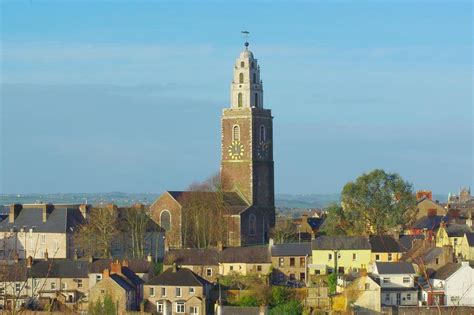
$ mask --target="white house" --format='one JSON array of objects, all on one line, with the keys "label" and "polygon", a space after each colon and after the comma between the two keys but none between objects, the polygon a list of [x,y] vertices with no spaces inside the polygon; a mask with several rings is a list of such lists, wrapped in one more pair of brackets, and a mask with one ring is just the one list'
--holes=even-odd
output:
[{"label": "white house", "polygon": [[416,273],[413,264],[405,262],[376,262],[373,267],[373,277],[379,282],[381,289],[381,304],[388,306],[414,306],[418,304],[418,292],[417,285],[415,282]]},{"label": "white house", "polygon": [[463,262],[461,263],[448,263],[433,274],[430,278],[429,284],[427,284],[423,287],[422,294],[422,300],[428,305],[464,306],[474,306],[474,269],[470,267],[468,262]]}]

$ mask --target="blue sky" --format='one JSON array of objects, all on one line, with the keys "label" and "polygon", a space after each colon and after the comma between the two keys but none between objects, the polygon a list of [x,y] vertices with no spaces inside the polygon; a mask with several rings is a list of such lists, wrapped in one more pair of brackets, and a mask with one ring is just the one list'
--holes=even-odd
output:
[{"label": "blue sky", "polygon": [[144,1],[31,1],[1,1],[1,154],[0,193],[59,192],[156,192],[180,189],[217,171],[219,167],[220,116],[222,108],[228,106],[233,62],[243,48],[240,30],[251,31],[250,46],[261,66],[266,108],[272,108],[274,118],[276,193],[339,193],[344,184],[364,172],[379,168],[398,173],[418,189],[431,189],[436,193],[455,191],[462,185],[473,186],[472,39],[472,5],[470,1],[263,1],[166,2]]}]

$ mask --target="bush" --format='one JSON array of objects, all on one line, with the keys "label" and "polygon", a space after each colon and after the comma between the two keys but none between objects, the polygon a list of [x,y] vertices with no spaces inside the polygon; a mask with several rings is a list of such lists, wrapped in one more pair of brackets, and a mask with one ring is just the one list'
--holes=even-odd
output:
[{"label": "bush", "polygon": [[278,305],[287,303],[292,297],[292,291],[287,288],[283,286],[273,286],[272,289],[272,305]]},{"label": "bush", "polygon": [[292,300],[288,302],[287,303],[278,305],[270,309],[269,315],[278,315],[282,314],[289,315],[298,315],[302,314],[302,307],[299,302],[295,300]]},{"label": "bush", "polygon": [[252,307],[259,306],[259,302],[257,298],[254,296],[242,296],[236,304],[239,306],[244,307]]}]

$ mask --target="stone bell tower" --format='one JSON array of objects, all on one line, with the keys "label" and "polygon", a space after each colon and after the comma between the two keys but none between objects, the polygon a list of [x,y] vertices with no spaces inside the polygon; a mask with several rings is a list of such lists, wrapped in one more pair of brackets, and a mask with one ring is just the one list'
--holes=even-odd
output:
[{"label": "stone bell tower", "polygon": [[260,67],[252,52],[248,49],[249,45],[246,41],[245,47],[236,60],[233,69],[233,79],[231,85],[231,102],[230,107],[223,110],[222,120],[221,165],[221,179],[223,191],[237,191],[255,210],[257,217],[257,227],[264,235],[275,222],[274,191],[273,133],[271,109],[265,109],[263,99],[263,84],[260,77]]}]

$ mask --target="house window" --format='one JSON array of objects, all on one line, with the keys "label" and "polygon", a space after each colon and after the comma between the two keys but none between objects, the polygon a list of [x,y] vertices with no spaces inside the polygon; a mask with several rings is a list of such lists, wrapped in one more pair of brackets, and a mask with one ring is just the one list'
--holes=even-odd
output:
[{"label": "house window", "polygon": [[305,281],[305,274],[306,273],[302,272],[300,274],[300,281]]},{"label": "house window", "polygon": [[260,272],[262,271],[262,266],[261,265],[257,265],[257,271]]},{"label": "house window", "polygon": [[357,258],[357,254],[355,253],[353,253],[352,258],[354,260],[358,259]]},{"label": "house window", "polygon": [[237,125],[233,127],[233,135],[232,137],[233,141],[240,141],[240,129],[238,125]]},{"label": "house window", "polygon": [[296,280],[295,274],[290,274],[289,277],[290,280]]},{"label": "house window", "polygon": [[456,238],[454,238],[454,245],[455,247],[458,243],[458,239]]},{"label": "house window", "polygon": [[407,300],[411,300],[411,294],[409,293],[407,293],[406,298]]},{"label": "house window", "polygon": [[337,258],[340,259],[341,259],[342,255],[339,251],[337,254]]},{"label": "house window", "polygon": [[96,282],[98,282],[102,280],[102,275],[101,274],[97,274],[96,277]]},{"label": "house window", "polygon": [[256,216],[254,214],[250,214],[249,219],[249,235],[255,235],[256,233]]},{"label": "house window", "polygon": [[190,310],[190,314],[195,315],[199,314],[198,307],[196,306],[192,306],[188,309]]},{"label": "house window", "polygon": [[279,258],[279,267],[283,267],[284,265],[284,258]]},{"label": "house window", "polygon": [[41,244],[46,244],[45,238],[45,234],[41,234],[40,240],[41,238]]},{"label": "house window", "polygon": [[161,295],[162,297],[166,297],[166,289],[167,288],[163,287],[161,289]]},{"label": "house window", "polygon": [[154,297],[155,295],[155,288],[153,287],[149,287],[149,296]]},{"label": "house window", "polygon": [[182,296],[182,292],[180,291],[182,291],[180,287],[177,287],[176,290],[176,297],[181,297]]},{"label": "house window", "polygon": [[318,269],[316,269],[314,273],[316,275],[320,275],[321,271]]},{"label": "house window", "polygon": [[378,261],[380,260],[380,255],[378,254],[375,255],[375,260]]},{"label": "house window", "polygon": [[410,278],[408,277],[403,277],[403,283],[410,283]]},{"label": "house window", "polygon": [[158,302],[157,305],[157,312],[159,313],[163,313],[164,309],[163,302]]},{"label": "house window", "polygon": [[212,268],[207,268],[206,271],[206,275],[207,277],[211,277],[212,275]]},{"label": "house window", "polygon": [[20,292],[21,288],[21,283],[15,283],[15,290],[17,293]]},{"label": "house window", "polygon": [[82,288],[83,286],[83,280],[81,279],[77,279],[77,286],[78,288]]},{"label": "house window", "polygon": [[169,211],[167,210],[163,210],[160,215],[160,224],[161,226],[165,231],[169,231],[171,226],[171,215]]},{"label": "house window", "polygon": [[391,282],[390,278],[383,278],[383,283],[391,283]]},{"label": "house window", "polygon": [[67,283],[65,282],[61,282],[61,290],[67,290]]},{"label": "house window", "polygon": [[436,258],[435,261],[436,265],[440,264],[439,263],[439,258]]},{"label": "house window", "polygon": [[232,264],[229,268],[230,271],[233,271],[233,267]]},{"label": "house window", "polygon": [[295,258],[290,258],[290,267],[294,267],[295,265]]},{"label": "house window", "polygon": [[328,255],[328,260],[332,260],[332,255],[330,252]]},{"label": "house window", "polygon": [[392,253],[388,253],[388,261],[392,261]]},{"label": "house window", "polygon": [[300,257],[300,267],[305,267],[305,257]]},{"label": "house window", "polygon": [[184,313],[185,311],[185,303],[183,302],[177,302],[176,305],[176,313]]},{"label": "house window", "polygon": [[189,294],[194,294],[195,292],[195,288],[194,287],[190,287],[189,290]]},{"label": "house window", "polygon": [[370,290],[370,284],[369,283],[365,283],[365,290]]},{"label": "house window", "polygon": [[51,282],[50,285],[51,290],[55,290],[56,288],[56,283],[55,282]]},{"label": "house window", "polygon": [[240,73],[239,76],[239,83],[244,83],[244,77],[243,73]]},{"label": "house window", "polygon": [[390,294],[385,294],[385,301],[390,301]]},{"label": "house window", "polygon": [[238,107],[241,108],[242,106],[242,93],[238,93]]},{"label": "house window", "polygon": [[103,289],[100,290],[100,291],[103,296],[105,294],[105,290]]},{"label": "house window", "polygon": [[5,289],[4,288],[0,288],[0,296],[4,295],[5,293]]},{"label": "house window", "polygon": [[328,274],[332,274],[334,270],[332,269],[334,268],[328,268],[327,271]]}]

